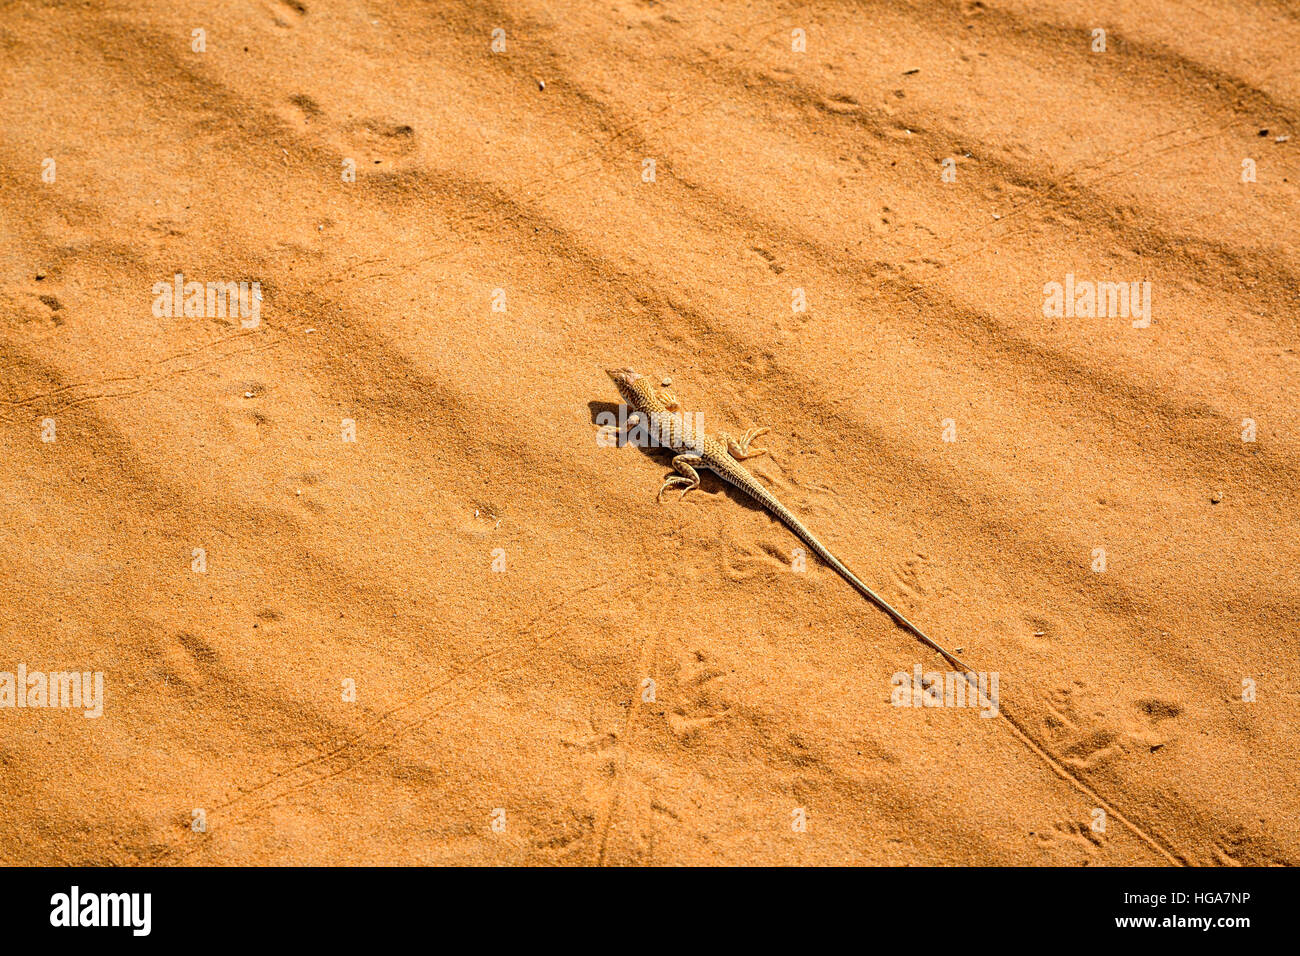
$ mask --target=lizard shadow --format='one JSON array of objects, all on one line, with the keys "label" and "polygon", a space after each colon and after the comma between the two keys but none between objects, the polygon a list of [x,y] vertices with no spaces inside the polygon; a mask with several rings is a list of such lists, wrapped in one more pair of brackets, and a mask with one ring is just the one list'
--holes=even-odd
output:
[{"label": "lizard shadow", "polygon": [[[616,447],[621,448],[628,446],[637,448],[643,455],[665,465],[671,474],[671,460],[674,454],[671,448],[658,442],[648,429],[637,428],[618,438]],[[768,514],[767,510],[748,495],[740,491],[707,468],[699,468],[701,479],[698,491],[710,494],[722,493],[734,503],[758,513]],[[604,401],[590,401],[588,405],[593,426],[625,424],[629,414],[620,403]],[[674,496],[668,495],[665,500],[673,502]]]}]

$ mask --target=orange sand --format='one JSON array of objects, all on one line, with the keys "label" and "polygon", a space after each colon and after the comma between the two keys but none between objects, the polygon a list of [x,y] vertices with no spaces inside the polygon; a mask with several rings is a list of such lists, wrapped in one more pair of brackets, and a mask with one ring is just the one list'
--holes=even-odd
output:
[{"label": "orange sand", "polygon": [[[0,860],[6,863],[1265,864],[1300,860],[1297,779],[1300,481],[1297,212],[1300,18],[1283,2],[928,0],[857,3],[385,3],[243,0],[28,3],[0,9],[0,669],[103,671],[104,713],[0,707]],[[618,399],[602,369],[622,364],[662,377],[712,431],[773,427],[752,470],[858,573],[976,670],[999,673],[1001,706],[1028,734],[972,709],[891,707],[891,675],[945,665],[816,561],[792,571],[793,536],[712,478],[684,500],[655,504],[666,455],[597,445],[594,421]],[[265,298],[255,328],[229,316],[155,316],[153,287],[179,273],[197,282],[257,280]],[[1152,318],[1044,316],[1044,285],[1076,279],[1151,282]]]}]

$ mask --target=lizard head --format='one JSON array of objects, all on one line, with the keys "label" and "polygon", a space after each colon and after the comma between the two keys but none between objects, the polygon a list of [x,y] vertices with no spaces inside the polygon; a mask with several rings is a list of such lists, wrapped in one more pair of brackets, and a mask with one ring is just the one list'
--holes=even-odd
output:
[{"label": "lizard head", "polygon": [[610,376],[624,401],[635,407],[641,407],[650,390],[646,377],[629,368],[607,369],[606,373]]}]

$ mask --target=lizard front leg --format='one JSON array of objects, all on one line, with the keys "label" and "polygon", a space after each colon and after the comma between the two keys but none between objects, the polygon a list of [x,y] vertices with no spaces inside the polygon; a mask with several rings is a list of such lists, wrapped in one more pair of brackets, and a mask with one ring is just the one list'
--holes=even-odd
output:
[{"label": "lizard front leg", "polygon": [[656,500],[661,501],[663,493],[670,488],[683,487],[681,498],[691,490],[698,488],[700,481],[699,473],[692,466],[691,461],[699,461],[701,456],[697,454],[681,454],[673,457],[672,464],[678,474],[668,476],[661,487]]},{"label": "lizard front leg", "polygon": [[597,442],[600,447],[620,447],[630,442],[631,433],[641,424],[640,413],[633,412],[621,425],[606,424],[597,426]]},{"label": "lizard front leg", "polygon": [[767,448],[750,449],[750,445],[754,439],[769,432],[770,428],[762,427],[748,430],[739,441],[723,432],[718,435],[719,440],[725,444],[731,457],[739,461],[762,455],[767,453]]}]

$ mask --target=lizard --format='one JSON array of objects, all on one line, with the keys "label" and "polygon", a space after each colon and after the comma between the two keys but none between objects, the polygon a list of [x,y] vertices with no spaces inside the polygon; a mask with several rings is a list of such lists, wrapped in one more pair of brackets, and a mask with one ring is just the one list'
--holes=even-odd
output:
[{"label": "lizard", "polygon": [[[760,505],[782,523],[863,596],[886,613],[899,626],[942,656],[980,694],[969,666],[931,638],[860,579],[822,543],[809,529],[740,463],[766,453],[766,449],[751,447],[753,440],[770,431],[767,427],[750,429],[739,440],[721,432],[712,437],[697,427],[691,416],[682,413],[676,397],[666,389],[657,391],[646,377],[629,368],[606,369],[624,401],[634,412],[648,416],[651,437],[674,452],[672,462],[675,473],[666,477],[657,497],[659,501],[669,488],[683,488],[680,498],[700,486],[699,469],[708,469]],[[1024,722],[1007,711],[999,702],[998,711],[1021,741],[1058,775],[1095,801],[1147,845],[1176,865],[1187,865],[1186,858],[1132,820],[1063,764]]]},{"label": "lizard", "polygon": [[886,613],[900,627],[934,650],[964,675],[968,666],[926,634],[859,578],[837,557],[783,504],[740,463],[745,460],[765,454],[767,449],[750,447],[755,439],[769,432],[768,428],[752,428],[739,439],[722,432],[713,437],[697,428],[690,415],[681,414],[680,404],[671,392],[655,390],[647,377],[630,368],[606,369],[624,401],[633,411],[648,416],[651,436],[674,452],[672,463],[675,473],[666,477],[657,497],[660,502],[665,490],[683,488],[679,500],[700,485],[699,468],[707,469],[757,503],[782,523],[859,593]]}]

